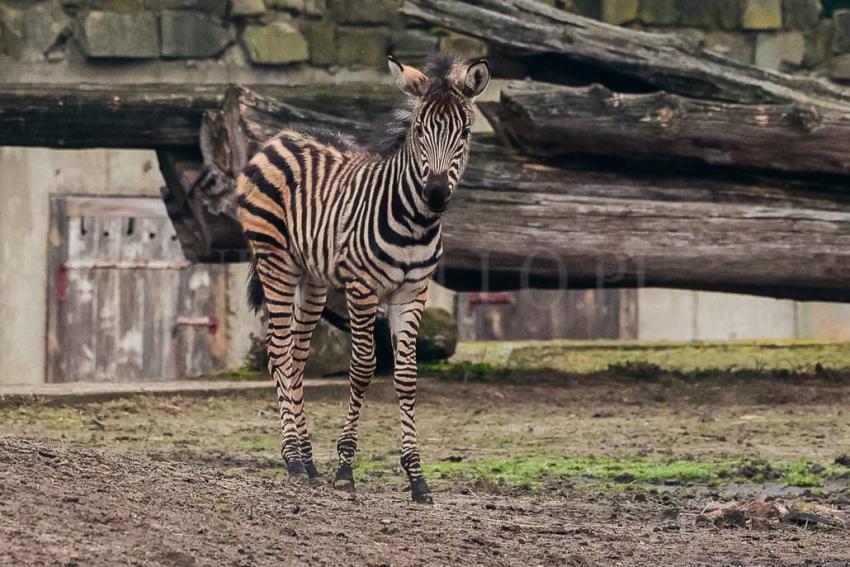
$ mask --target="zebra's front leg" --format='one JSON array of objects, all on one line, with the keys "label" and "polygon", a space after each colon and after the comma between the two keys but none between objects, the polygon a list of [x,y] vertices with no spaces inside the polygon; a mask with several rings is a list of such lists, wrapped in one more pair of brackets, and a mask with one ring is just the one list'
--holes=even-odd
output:
[{"label": "zebra's front leg", "polygon": [[298,482],[307,478],[307,472],[301,457],[300,441],[295,418],[292,383],[293,371],[293,315],[295,290],[298,284],[299,275],[286,269],[277,263],[264,258],[259,262],[257,267],[263,286],[268,312],[267,348],[269,357],[269,370],[275,384],[281,422],[282,434],[281,454],[292,480]]},{"label": "zebra's front leg", "polygon": [[311,337],[315,328],[321,317],[327,294],[326,286],[308,281],[303,281],[297,288],[295,303],[293,330],[293,344],[292,353],[293,373],[291,383],[294,418],[299,437],[301,457],[311,484],[319,484],[320,480],[318,471],[313,461],[312,446],[310,440],[304,408],[304,400],[303,379],[304,369],[309,357]]},{"label": "zebra's front leg", "polygon": [[394,384],[399,402],[401,427],[401,465],[409,477],[412,500],[418,503],[433,504],[430,490],[423,476],[416,434],[415,415],[415,401],[417,378],[416,342],[421,318],[427,295],[427,289],[423,289],[410,301],[402,303],[390,303],[389,319],[395,353]]},{"label": "zebra's front leg", "polygon": [[345,423],[337,445],[339,465],[334,482],[334,487],[341,490],[354,491],[354,482],[352,466],[357,446],[357,429],[362,405],[365,393],[374,375],[376,364],[374,342],[374,329],[378,305],[378,296],[370,289],[362,283],[353,283],[346,288],[346,292],[352,340],[352,347],[349,376],[350,394],[348,409]]}]

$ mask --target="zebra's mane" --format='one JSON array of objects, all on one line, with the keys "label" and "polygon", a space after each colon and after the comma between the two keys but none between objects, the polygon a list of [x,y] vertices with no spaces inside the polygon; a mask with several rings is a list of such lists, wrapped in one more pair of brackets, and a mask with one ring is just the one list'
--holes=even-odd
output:
[{"label": "zebra's mane", "polygon": [[[405,101],[391,112],[387,120],[373,131],[367,149],[371,152],[383,156],[391,154],[403,145],[412,124],[413,112],[416,106],[417,100],[414,96],[407,96]],[[430,87],[424,98],[449,96],[455,88],[456,74],[461,62],[458,58],[445,54],[434,54],[428,60],[421,70],[430,80]]]}]

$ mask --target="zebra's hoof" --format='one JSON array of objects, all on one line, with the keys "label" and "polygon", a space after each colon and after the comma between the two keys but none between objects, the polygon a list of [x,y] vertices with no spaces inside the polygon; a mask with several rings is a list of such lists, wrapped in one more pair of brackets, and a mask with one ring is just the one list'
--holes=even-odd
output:
[{"label": "zebra's hoof", "polygon": [[309,486],[319,486],[323,484],[322,479],[316,467],[313,462],[305,463],[305,467],[308,478]]},{"label": "zebra's hoof", "polygon": [[307,484],[309,479],[307,470],[303,462],[299,461],[295,461],[286,464],[289,475],[289,482],[292,484]]},{"label": "zebra's hoof", "polygon": [[336,473],[333,486],[337,490],[353,493],[355,489],[353,474],[352,468],[350,464],[342,463],[339,467]]},{"label": "zebra's hoof", "polygon": [[433,504],[433,499],[429,488],[424,478],[418,478],[411,481],[411,493],[412,499],[415,503],[431,505]]}]

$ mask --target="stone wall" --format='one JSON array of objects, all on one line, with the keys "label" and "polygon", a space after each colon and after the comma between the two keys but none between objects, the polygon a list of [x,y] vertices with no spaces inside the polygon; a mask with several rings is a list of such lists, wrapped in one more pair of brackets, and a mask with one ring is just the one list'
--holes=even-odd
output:
[{"label": "stone wall", "polygon": [[647,30],[686,32],[702,38],[707,46],[734,59],[766,68],[791,72],[818,72],[839,81],[850,80],[850,2],[842,0],[548,0],[549,3],[579,14],[599,19],[608,23]]},{"label": "stone wall", "polygon": [[[265,83],[285,75],[285,82],[314,82],[336,77],[355,79],[370,75],[345,75],[352,70],[384,70],[388,52],[408,62],[419,63],[431,52],[444,48],[470,57],[486,55],[486,43],[439,29],[404,22],[398,10],[402,0],[45,0],[38,1],[0,0],[0,64],[9,71],[0,81],[24,81],[51,80],[57,73],[35,75],[34,68],[74,69],[79,80],[130,80],[125,71],[139,69],[138,80],[179,80],[177,71],[158,76],[151,64],[159,64],[162,69],[185,69],[190,81],[209,82],[234,79],[233,74],[208,72],[199,75],[197,69],[216,63],[230,70],[237,68],[254,70],[255,75],[240,75],[235,78],[254,77]],[[112,77],[104,75],[104,69],[113,70]]]},{"label": "stone wall", "polygon": [[[358,80],[380,76],[373,72],[382,70],[387,52],[404,61],[419,63],[433,50],[449,51],[470,57],[487,55],[486,42],[405,20],[399,13],[399,0],[0,0],[0,65],[5,71],[0,81],[103,81],[282,82],[318,82],[326,80]],[[560,8],[618,25],[662,31],[682,31],[702,37],[707,45],[737,60],[786,71],[816,71],[840,81],[850,80],[850,0],[541,0]]]}]

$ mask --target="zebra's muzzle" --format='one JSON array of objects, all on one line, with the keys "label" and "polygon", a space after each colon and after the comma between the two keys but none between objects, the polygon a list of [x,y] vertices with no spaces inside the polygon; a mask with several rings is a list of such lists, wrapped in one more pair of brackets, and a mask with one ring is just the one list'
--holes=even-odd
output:
[{"label": "zebra's muzzle", "polygon": [[433,212],[437,213],[441,213],[445,211],[451,196],[451,191],[449,187],[448,176],[445,174],[436,174],[429,177],[425,185],[423,192],[423,196],[429,209]]}]

